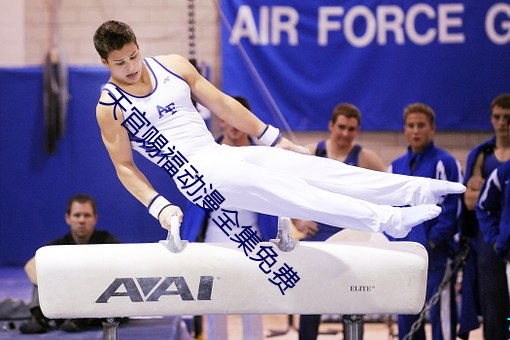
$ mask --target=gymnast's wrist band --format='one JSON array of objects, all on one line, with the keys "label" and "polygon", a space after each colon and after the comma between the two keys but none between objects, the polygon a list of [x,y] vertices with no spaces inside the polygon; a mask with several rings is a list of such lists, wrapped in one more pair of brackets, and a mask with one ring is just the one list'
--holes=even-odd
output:
[{"label": "gymnast's wrist band", "polygon": [[271,125],[267,124],[265,129],[264,130],[258,138],[259,141],[264,145],[273,147],[274,146],[279,142],[282,137],[282,136],[279,129],[274,127]]},{"label": "gymnast's wrist band", "polygon": [[151,202],[148,207],[149,213],[154,217],[159,220],[159,216],[162,210],[167,207],[173,205],[165,198],[159,194],[158,194]]}]

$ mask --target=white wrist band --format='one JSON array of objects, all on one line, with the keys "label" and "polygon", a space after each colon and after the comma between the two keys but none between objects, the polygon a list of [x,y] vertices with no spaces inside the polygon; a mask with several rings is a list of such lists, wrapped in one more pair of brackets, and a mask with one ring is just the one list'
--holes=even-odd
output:
[{"label": "white wrist band", "polygon": [[150,214],[154,217],[159,220],[159,215],[163,209],[167,207],[168,206],[173,205],[167,199],[162,196],[158,194],[152,201],[149,205],[148,208]]},{"label": "white wrist band", "polygon": [[267,146],[275,146],[281,138],[282,136],[279,129],[274,127],[271,125],[267,124],[266,128],[258,138],[259,141],[263,144]]}]

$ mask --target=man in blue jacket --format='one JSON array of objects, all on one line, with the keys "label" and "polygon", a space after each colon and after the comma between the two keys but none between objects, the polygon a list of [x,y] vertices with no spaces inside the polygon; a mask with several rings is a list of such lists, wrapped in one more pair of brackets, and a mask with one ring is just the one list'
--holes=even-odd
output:
[{"label": "man in blue jacket", "polygon": [[[495,290],[490,292],[490,300],[485,299],[482,309],[484,316],[484,335],[487,339],[487,334],[492,334],[494,339],[509,339],[510,333],[506,320],[510,314],[510,301],[508,287],[508,274],[510,254],[510,159],[497,167],[492,171],[483,184],[475,210],[479,226],[480,233],[487,248],[494,258],[492,262],[493,270],[487,273],[485,280],[491,281]],[[510,113],[505,118],[506,129],[510,132]],[[507,132],[506,139],[510,145],[510,134]],[[483,308],[488,305],[492,308],[488,310]],[[482,299],[489,295],[483,294]],[[486,326],[485,319],[489,319]]]},{"label": "man in blue jacket", "polygon": [[494,169],[510,159],[510,143],[509,132],[507,123],[510,118],[510,93],[502,93],[494,98],[490,105],[490,117],[494,132],[494,136],[488,140],[476,146],[469,154],[466,165],[465,179],[464,183],[467,189],[463,196],[463,204],[461,231],[462,239],[469,241],[470,251],[464,270],[461,293],[462,299],[462,308],[460,314],[459,338],[467,339],[471,330],[479,327],[477,313],[481,313],[483,320],[483,328],[484,338],[494,340],[505,340],[509,338],[506,327],[500,326],[507,323],[508,295],[501,299],[501,293],[506,293],[506,265],[496,254],[491,245],[485,241],[479,227],[474,210],[480,194],[481,187]]},{"label": "man in blue jacket", "polygon": [[[182,238],[193,242],[234,242],[216,225],[212,221],[216,212],[211,213],[211,217],[208,217],[205,210],[197,205],[188,202],[185,213],[185,217],[181,226]],[[238,215],[239,226],[251,226],[251,229],[256,232],[261,241],[266,241],[276,238],[278,218],[274,216],[269,216],[248,211],[241,210],[237,210]],[[217,138],[217,143],[238,147],[256,145],[249,135],[222,121],[223,135]],[[214,340],[228,340],[227,315],[207,315],[207,339]],[[244,339],[262,340],[264,337],[263,332],[262,315],[242,315],[243,335]],[[243,97],[233,97],[247,108],[250,109],[248,101]]]},{"label": "man in blue jacket", "polygon": [[[421,103],[415,103],[407,106],[404,111],[404,133],[409,143],[407,153],[393,161],[389,170],[394,173],[460,182],[462,177],[460,164],[452,155],[434,145],[433,138],[435,131],[435,112],[428,106]],[[389,240],[418,242],[427,249],[429,257],[426,300],[428,301],[438,290],[447,270],[452,251],[453,238],[457,231],[461,201],[459,195],[448,195],[441,204],[442,212],[437,218],[423,223],[417,226],[404,238],[398,240],[391,238]],[[430,318],[432,326],[433,340],[455,339],[455,314],[453,290],[453,283],[446,288],[437,304],[434,305],[430,311]],[[403,339],[409,332],[413,323],[418,319],[418,315],[398,315],[399,339]],[[425,339],[423,324],[411,339]],[[443,312],[449,309],[449,313]]]}]

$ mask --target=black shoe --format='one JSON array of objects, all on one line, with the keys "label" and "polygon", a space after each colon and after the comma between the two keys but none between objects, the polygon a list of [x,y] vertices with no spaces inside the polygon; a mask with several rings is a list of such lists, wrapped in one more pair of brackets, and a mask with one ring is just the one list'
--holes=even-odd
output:
[{"label": "black shoe", "polygon": [[47,321],[42,319],[38,319],[34,317],[31,318],[31,319],[27,321],[22,323],[19,328],[20,332],[24,334],[36,334],[45,333],[48,331],[49,327]]},{"label": "black shoe", "polygon": [[59,329],[66,332],[81,332],[82,330],[75,321],[75,320],[70,319],[66,319],[59,327]]}]

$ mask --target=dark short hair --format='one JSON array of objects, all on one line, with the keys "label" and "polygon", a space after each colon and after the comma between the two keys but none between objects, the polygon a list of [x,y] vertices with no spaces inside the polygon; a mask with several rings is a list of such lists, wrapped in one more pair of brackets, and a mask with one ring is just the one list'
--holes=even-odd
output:
[{"label": "dark short hair", "polygon": [[100,57],[106,60],[112,51],[122,49],[127,43],[134,43],[138,46],[136,37],[130,26],[122,22],[113,20],[109,20],[100,25],[96,31],[93,38],[94,46]]},{"label": "dark short hair", "polygon": [[69,199],[67,203],[66,214],[70,216],[72,204],[75,202],[81,203],[85,203],[90,202],[91,206],[92,206],[94,215],[97,215],[96,201],[89,195],[85,194],[78,194],[74,195]]},{"label": "dark short hair", "polygon": [[337,105],[336,105],[332,113],[331,120],[330,118],[331,123],[335,123],[339,116],[344,116],[348,118],[355,118],[358,122],[358,126],[362,125],[361,124],[361,113],[359,109],[354,105],[349,103],[341,103]]},{"label": "dark short hair", "polygon": [[490,108],[491,115],[494,108],[494,107],[498,106],[504,109],[510,109],[510,94],[508,93],[504,93],[499,95],[495,98],[493,100],[491,103]]},{"label": "dark short hair", "polygon": [[429,124],[434,125],[435,123],[435,113],[431,107],[425,104],[421,103],[412,103],[405,107],[404,112],[404,122],[405,122],[408,115],[412,113],[422,113],[426,115],[429,120]]}]

